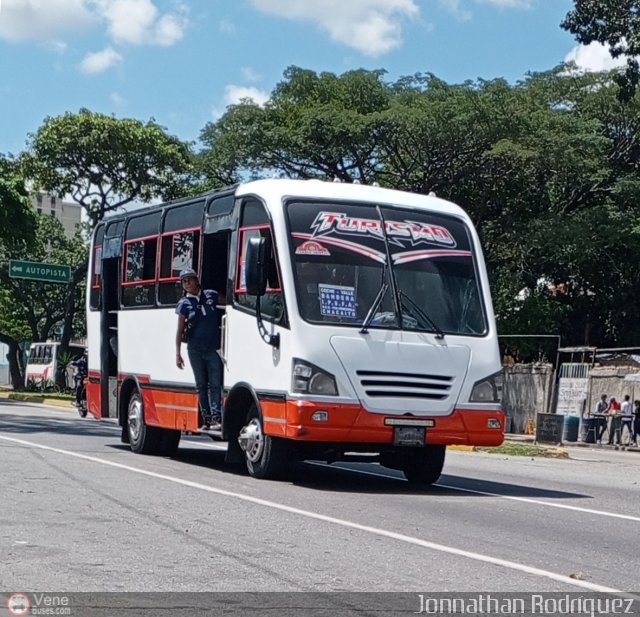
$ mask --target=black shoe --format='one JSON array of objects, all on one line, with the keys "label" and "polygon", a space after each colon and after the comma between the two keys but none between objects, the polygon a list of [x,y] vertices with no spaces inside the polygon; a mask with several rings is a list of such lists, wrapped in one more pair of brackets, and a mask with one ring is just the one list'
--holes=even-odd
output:
[{"label": "black shoe", "polygon": [[209,420],[210,430],[216,431],[220,431],[222,428],[222,420],[220,415],[218,414],[214,414]]},{"label": "black shoe", "polygon": [[200,428],[201,431],[206,431],[210,430],[212,422],[212,420],[211,416],[204,416],[203,418],[203,422]]}]

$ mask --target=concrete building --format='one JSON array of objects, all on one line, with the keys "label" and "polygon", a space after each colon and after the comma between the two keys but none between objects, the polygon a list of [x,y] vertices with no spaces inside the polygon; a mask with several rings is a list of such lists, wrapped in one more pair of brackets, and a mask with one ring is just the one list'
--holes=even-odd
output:
[{"label": "concrete building", "polygon": [[77,227],[82,221],[81,214],[82,210],[81,206],[73,202],[65,201],[54,195],[41,192],[31,198],[34,209],[39,213],[54,216],[60,220],[64,228],[66,235],[70,237],[74,235]]}]

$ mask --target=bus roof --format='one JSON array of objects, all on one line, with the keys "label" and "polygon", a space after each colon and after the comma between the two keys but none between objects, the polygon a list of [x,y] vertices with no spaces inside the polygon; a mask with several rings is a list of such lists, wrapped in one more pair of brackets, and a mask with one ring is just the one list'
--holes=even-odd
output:
[{"label": "bus roof", "polygon": [[469,220],[468,216],[462,208],[451,202],[431,194],[427,195],[403,191],[365,184],[337,182],[317,179],[272,179],[253,180],[158,204],[105,217],[102,223],[114,222],[166,208],[226,195],[247,196],[256,194],[280,201],[284,198],[320,198],[336,200],[342,199],[396,205],[401,205],[437,211]]}]

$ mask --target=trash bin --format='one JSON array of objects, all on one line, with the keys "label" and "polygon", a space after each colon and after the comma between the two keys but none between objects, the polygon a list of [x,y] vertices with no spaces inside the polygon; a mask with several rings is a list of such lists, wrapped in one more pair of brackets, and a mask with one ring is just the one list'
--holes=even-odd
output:
[{"label": "trash bin", "polygon": [[578,439],[579,422],[579,418],[575,416],[566,415],[564,419],[563,432],[563,441],[572,442],[576,442]]}]

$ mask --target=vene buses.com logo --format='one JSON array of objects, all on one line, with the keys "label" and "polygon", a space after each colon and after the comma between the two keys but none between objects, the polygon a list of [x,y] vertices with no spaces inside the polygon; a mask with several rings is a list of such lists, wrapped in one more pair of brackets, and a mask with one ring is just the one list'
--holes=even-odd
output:
[{"label": "vene buses.com logo", "polygon": [[12,615],[21,616],[29,614],[30,606],[30,601],[28,596],[23,593],[12,593],[7,600],[7,608]]}]

